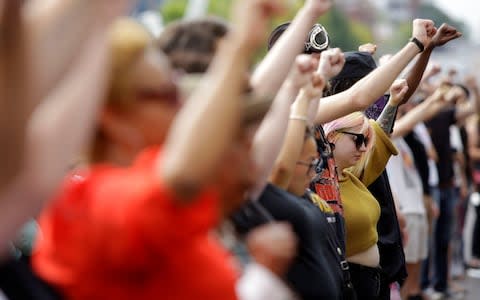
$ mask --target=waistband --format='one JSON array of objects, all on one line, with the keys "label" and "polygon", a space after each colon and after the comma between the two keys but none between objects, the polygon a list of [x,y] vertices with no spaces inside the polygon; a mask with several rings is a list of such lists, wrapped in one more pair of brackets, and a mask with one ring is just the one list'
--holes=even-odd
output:
[{"label": "waistband", "polygon": [[365,272],[373,274],[379,274],[382,272],[382,268],[380,266],[376,267],[371,267],[358,264],[349,262],[348,264],[349,266],[349,270],[354,272],[356,271],[361,272]]}]

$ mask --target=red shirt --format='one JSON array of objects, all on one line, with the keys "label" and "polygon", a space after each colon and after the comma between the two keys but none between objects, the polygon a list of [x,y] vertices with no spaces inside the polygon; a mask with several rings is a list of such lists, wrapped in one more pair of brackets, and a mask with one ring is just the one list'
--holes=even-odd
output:
[{"label": "red shirt", "polygon": [[83,174],[75,174],[69,177],[56,199],[39,219],[42,234],[37,243],[32,262],[35,272],[62,292],[69,299],[162,299],[167,300],[194,299],[223,300],[236,299],[235,290],[236,273],[233,260],[209,232],[218,222],[218,195],[213,191],[205,191],[187,205],[177,201],[175,195],[155,176],[153,168],[158,151],[148,150],[130,168],[119,168],[107,165],[94,167]]}]

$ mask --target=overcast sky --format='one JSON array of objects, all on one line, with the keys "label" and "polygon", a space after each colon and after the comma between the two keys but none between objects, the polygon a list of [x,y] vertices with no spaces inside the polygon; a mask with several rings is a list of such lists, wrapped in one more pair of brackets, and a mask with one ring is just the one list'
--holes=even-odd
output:
[{"label": "overcast sky", "polygon": [[472,35],[472,39],[477,42],[480,42],[480,19],[479,15],[480,7],[480,1],[474,0],[433,0],[431,1],[440,7],[448,14],[457,19],[462,20],[467,23],[471,31]]}]

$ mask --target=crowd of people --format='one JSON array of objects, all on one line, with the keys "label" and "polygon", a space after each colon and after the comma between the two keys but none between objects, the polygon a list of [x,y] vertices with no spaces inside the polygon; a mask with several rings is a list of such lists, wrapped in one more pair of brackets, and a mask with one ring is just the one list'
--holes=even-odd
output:
[{"label": "crowd of people", "polygon": [[[306,0],[292,20],[277,27],[268,35],[270,21],[284,12],[286,0],[236,0],[230,23],[215,16],[169,23],[157,38],[135,19],[124,16],[134,0],[54,0],[44,1],[0,1],[0,137],[2,141],[0,180],[0,299],[111,299],[306,300],[443,299],[452,294],[452,240],[465,214],[465,199],[480,217],[480,90],[475,77],[462,78],[453,71],[442,77],[442,66],[429,61],[433,50],[462,36],[454,27],[425,19],[413,19],[411,37],[398,52],[375,60],[377,45],[365,44],[346,52],[329,45],[338,38],[316,21],[332,7],[332,0]],[[473,256],[464,262],[471,268],[480,268],[480,218],[476,220],[471,240]],[[252,65],[257,49],[268,48],[268,52],[258,64]]]}]

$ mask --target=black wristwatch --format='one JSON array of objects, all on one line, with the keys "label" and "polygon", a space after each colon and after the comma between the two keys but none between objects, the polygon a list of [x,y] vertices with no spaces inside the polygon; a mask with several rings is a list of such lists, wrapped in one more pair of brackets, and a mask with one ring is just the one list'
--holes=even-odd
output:
[{"label": "black wristwatch", "polygon": [[420,52],[423,52],[425,48],[422,42],[417,39],[416,37],[413,37],[409,39],[409,42],[412,42],[419,48]]}]

